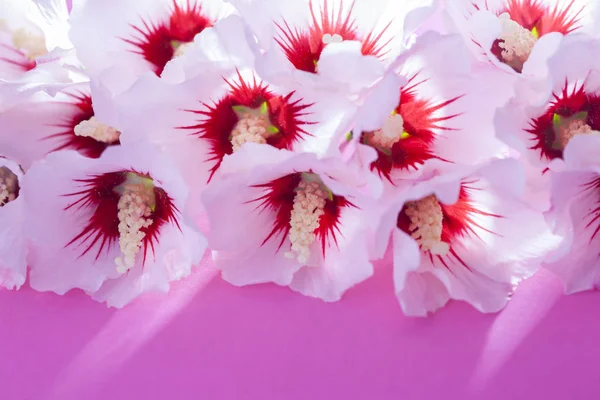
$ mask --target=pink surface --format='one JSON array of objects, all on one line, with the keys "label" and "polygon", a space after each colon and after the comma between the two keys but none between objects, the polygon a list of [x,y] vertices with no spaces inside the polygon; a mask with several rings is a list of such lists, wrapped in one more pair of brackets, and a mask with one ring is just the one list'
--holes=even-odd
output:
[{"label": "pink surface", "polygon": [[186,281],[178,283],[169,296],[150,295],[117,312],[91,300],[79,291],[63,296],[38,293],[26,288],[18,292],[0,292],[0,400],[83,399],[90,400],[147,399],[454,399],[597,399],[600,388],[600,319],[599,294],[593,293],[564,297],[557,279],[545,271],[523,285],[506,310],[497,316],[481,315],[465,304],[453,303],[430,319],[403,318],[392,292],[391,268],[380,266],[374,278],[350,291],[341,302],[329,305],[273,285],[237,288],[224,283],[214,272],[194,275]]}]

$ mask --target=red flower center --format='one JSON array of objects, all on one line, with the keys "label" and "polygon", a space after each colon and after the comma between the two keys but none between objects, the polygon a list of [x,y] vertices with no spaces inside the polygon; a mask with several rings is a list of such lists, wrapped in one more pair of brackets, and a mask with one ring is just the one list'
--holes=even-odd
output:
[{"label": "red flower center", "polygon": [[[96,260],[100,258],[103,249],[109,249],[118,242],[122,251],[126,253],[128,243],[124,243],[133,229],[137,227],[137,238],[143,236],[139,244],[143,249],[143,263],[146,257],[149,246],[154,254],[154,244],[158,241],[161,227],[168,223],[179,227],[177,216],[179,212],[164,189],[158,187],[148,174],[142,174],[134,171],[122,170],[92,176],[74,181],[81,187],[80,191],[64,195],[77,199],[65,206],[65,210],[78,214],[78,218],[84,218],[88,220],[81,232],[70,241],[66,246],[85,246],[82,251],[82,256],[97,247]],[[135,225],[139,221],[128,211],[136,211],[136,205],[128,204],[123,199],[131,193],[139,195],[137,200],[143,199],[143,194],[151,194],[151,201],[147,204],[148,212],[143,215],[143,223]],[[136,187],[143,186],[144,191],[132,191],[131,186]]]},{"label": "red flower center", "polygon": [[[104,151],[107,147],[120,144],[118,137],[118,131],[97,122],[94,117],[94,112],[91,97],[87,94],[80,92],[74,94],[66,93],[75,100],[73,103],[64,103],[71,109],[61,123],[50,125],[59,129],[58,132],[49,135],[44,139],[49,140],[58,140],[59,144],[51,151],[56,151],[66,149],[76,150],[86,157],[93,158],[98,158]],[[103,136],[100,134],[103,130],[113,132],[112,136]],[[95,132],[93,128],[97,129]]]},{"label": "red flower center", "polygon": [[492,214],[480,210],[472,198],[473,191],[480,190],[471,185],[476,182],[464,182],[461,186],[457,202],[453,204],[441,204],[435,196],[431,195],[419,200],[406,203],[397,218],[397,227],[415,239],[419,244],[422,251],[428,254],[432,262],[437,259],[448,269],[448,262],[456,261],[465,267],[469,268],[456,252],[455,247],[458,240],[471,235],[479,239],[481,239],[475,229],[479,229],[490,233],[494,233],[482,226],[477,220],[482,217],[489,218],[502,218],[498,215]]},{"label": "red flower center", "polygon": [[419,97],[417,91],[419,85],[425,82],[425,80],[414,82],[418,74],[416,74],[409,79],[409,83],[401,90],[399,103],[387,122],[393,122],[374,132],[364,132],[361,136],[361,142],[371,146],[377,151],[378,157],[371,165],[371,169],[376,171],[392,183],[391,173],[393,169],[403,170],[416,169],[430,159],[438,159],[446,161],[434,154],[433,149],[438,130],[450,130],[452,129],[439,124],[457,116],[457,114],[443,116],[438,114],[443,108],[458,100],[460,96],[439,103],[435,103]]},{"label": "red flower center", "polygon": [[198,124],[179,128],[194,130],[194,134],[203,139],[207,140],[210,146],[210,157],[208,161],[214,163],[211,169],[210,180],[219,167],[225,155],[232,154],[235,148],[244,143],[237,140],[250,131],[263,138],[258,143],[264,143],[280,149],[286,149],[291,150],[293,145],[302,139],[304,135],[311,136],[302,127],[313,123],[305,121],[301,118],[307,115],[306,109],[313,104],[302,104],[302,99],[291,101],[294,91],[284,96],[275,94],[263,83],[258,83],[255,78],[250,82],[245,82],[238,72],[239,83],[227,81],[230,91],[223,97],[212,105],[203,103],[204,109],[198,111],[188,110],[205,117]]},{"label": "red flower center", "polygon": [[307,261],[309,255],[302,252],[315,241],[319,241],[323,257],[332,239],[337,247],[337,235],[340,231],[339,226],[342,209],[346,207],[356,207],[343,196],[334,195],[320,180],[317,175],[311,172],[303,173],[299,172],[287,175],[267,183],[253,186],[257,188],[263,189],[264,194],[257,198],[250,200],[249,203],[258,202],[257,209],[263,212],[270,212],[274,213],[273,227],[268,236],[264,239],[263,244],[273,238],[280,236],[279,250],[288,237],[292,243],[292,254],[286,252],[286,256],[294,257],[298,256],[299,261],[303,263]]},{"label": "red flower center", "polygon": [[555,158],[562,158],[564,149],[569,140],[575,135],[588,133],[600,130],[600,97],[596,94],[586,92],[582,84],[578,89],[575,85],[570,91],[568,82],[566,83],[561,93],[554,93],[554,98],[543,115],[530,121],[530,128],[525,130],[532,134],[534,143],[531,149],[539,151],[541,159],[551,160]]},{"label": "red flower center", "polygon": [[175,57],[179,46],[193,41],[194,37],[205,29],[212,26],[214,22],[209,18],[203,14],[202,6],[196,2],[192,5],[190,0],[188,0],[186,6],[182,7],[173,0],[173,6],[169,18],[161,21],[148,23],[142,19],[143,28],[132,25],[139,36],[132,39],[122,39],[136,47],[134,52],[143,56],[152,66],[153,71],[160,77],[167,63]]},{"label": "red flower center", "polygon": [[583,7],[576,11],[574,7],[574,0],[564,2],[565,4],[560,6],[557,4],[551,7],[538,0],[507,0],[504,9],[497,12],[501,19],[503,28],[501,36],[494,41],[491,51],[500,61],[510,66],[517,72],[522,72],[523,64],[527,59],[537,39],[551,32],[558,32],[564,34],[568,34],[579,28],[578,24]]},{"label": "red flower center", "polygon": [[328,6],[328,0],[324,0],[320,12],[320,19],[316,15],[312,0],[310,4],[311,21],[308,30],[296,27],[292,28],[285,20],[283,24],[275,23],[280,31],[276,40],[288,59],[296,69],[313,73],[317,73],[317,65],[323,50],[328,43],[346,40],[362,42],[362,54],[382,57],[388,52],[384,49],[389,43],[391,39],[384,43],[380,43],[382,37],[389,25],[384,28],[379,34],[369,33],[365,36],[360,34],[352,17],[354,2],[350,5],[349,9],[346,13],[341,2],[337,11]]}]

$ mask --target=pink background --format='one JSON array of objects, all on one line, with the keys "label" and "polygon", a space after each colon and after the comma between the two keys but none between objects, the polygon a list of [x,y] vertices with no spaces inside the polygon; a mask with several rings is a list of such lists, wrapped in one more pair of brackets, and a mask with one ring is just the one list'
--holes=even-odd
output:
[{"label": "pink background", "polygon": [[405,399],[409,400],[466,399],[504,400],[533,399],[598,399],[600,384],[600,297],[596,292],[562,297],[560,283],[549,273],[544,271],[523,285],[504,312],[497,315],[481,315],[466,304],[455,302],[429,319],[404,318],[393,294],[391,269],[381,262],[374,278],[349,291],[342,301],[330,305],[273,285],[236,288],[222,281],[212,268],[177,284],[169,295],[149,295],[121,310],[109,309],[76,291],[64,296],[35,292],[27,287],[18,292],[0,291],[0,400],[214,399]]}]

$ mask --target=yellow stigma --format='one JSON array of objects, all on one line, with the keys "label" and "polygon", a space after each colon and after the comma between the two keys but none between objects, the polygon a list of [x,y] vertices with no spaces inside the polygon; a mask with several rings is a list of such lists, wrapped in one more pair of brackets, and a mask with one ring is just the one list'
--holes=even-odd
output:
[{"label": "yellow stigma", "polygon": [[174,55],[173,56],[174,58],[182,56],[192,44],[192,42],[183,42],[175,40],[171,40],[171,47],[172,47],[174,51]]},{"label": "yellow stigma", "polygon": [[540,36],[538,31],[537,27],[535,27],[531,30],[531,34],[537,39],[539,39]]}]

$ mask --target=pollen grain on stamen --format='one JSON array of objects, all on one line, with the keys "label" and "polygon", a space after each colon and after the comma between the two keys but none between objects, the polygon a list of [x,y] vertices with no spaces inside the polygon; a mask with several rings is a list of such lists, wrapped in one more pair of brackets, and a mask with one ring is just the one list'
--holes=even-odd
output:
[{"label": "pollen grain on stamen", "polygon": [[140,183],[125,183],[122,194],[118,202],[119,236],[119,244],[122,255],[115,259],[118,272],[124,273],[130,269],[135,265],[135,259],[143,245],[146,234],[145,230],[153,224],[153,219],[151,218],[152,210],[155,206],[155,199],[153,187]]},{"label": "pollen grain on stamen", "polygon": [[245,143],[252,142],[250,143],[266,144],[269,133],[269,127],[272,126],[268,118],[268,113],[256,114],[248,112],[239,115],[239,119],[231,133],[231,141],[234,152],[238,151]]},{"label": "pollen grain on stamen", "polygon": [[423,251],[428,251],[432,254],[442,256],[446,255],[450,249],[449,243],[442,241],[443,221],[443,212],[439,202],[433,194],[420,200],[407,203],[404,210],[410,221],[409,229],[411,237],[417,241]]},{"label": "pollen grain on stamen", "polygon": [[289,239],[291,243],[291,251],[284,253],[287,258],[296,258],[299,263],[306,264],[311,256],[310,247],[315,241],[317,237],[315,232],[319,227],[321,218],[325,213],[324,209],[326,204],[327,194],[318,182],[313,181],[309,182],[305,181],[301,181],[297,189],[293,204],[290,221]]},{"label": "pollen grain on stamen", "polygon": [[38,57],[47,54],[46,42],[44,37],[40,35],[37,35],[26,30],[21,28],[16,30],[12,33],[12,37],[13,45],[18,49],[22,50],[30,60],[34,60]]},{"label": "pollen grain on stamen", "polygon": [[166,191],[156,185],[149,175],[127,170],[121,170],[92,176],[74,180],[81,190],[63,195],[76,199],[63,209],[78,214],[76,218],[86,221],[80,232],[64,246],[83,246],[80,257],[91,251],[96,251],[95,260],[98,261],[104,251],[110,252],[115,244],[119,243],[121,256],[111,259],[118,271],[123,272],[135,265],[135,257],[143,249],[142,266],[145,261],[149,249],[154,253],[155,245],[159,240],[162,227],[167,223],[179,229],[178,217],[179,211]]},{"label": "pollen grain on stamen", "polygon": [[74,127],[74,132],[76,136],[91,138],[103,143],[112,144],[118,142],[120,137],[120,132],[117,130],[100,122],[94,116],[89,119],[81,122]]},{"label": "pollen grain on stamen", "polygon": [[0,206],[4,206],[9,202],[15,200],[18,195],[19,186],[18,185],[18,178],[9,168],[5,167],[0,167]]},{"label": "pollen grain on stamen", "polygon": [[581,120],[573,120],[568,123],[558,128],[558,135],[557,139],[559,147],[564,150],[570,140],[574,137],[579,135],[590,134],[596,134],[600,133],[600,132],[593,130],[590,125]]},{"label": "pollen grain on stamen", "polygon": [[502,49],[501,54],[502,60],[507,64],[519,72],[522,70],[524,64],[527,60],[537,40],[534,34],[511,19],[509,13],[504,13],[499,16],[502,27],[502,32],[500,36],[498,46]]},{"label": "pollen grain on stamen", "polygon": [[404,136],[404,120],[400,114],[394,113],[396,114],[390,116],[384,123],[383,127],[373,132],[368,141],[374,145],[379,146],[385,149],[389,149]]}]

